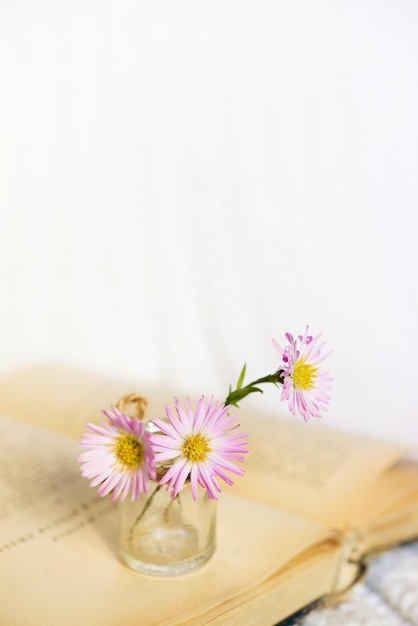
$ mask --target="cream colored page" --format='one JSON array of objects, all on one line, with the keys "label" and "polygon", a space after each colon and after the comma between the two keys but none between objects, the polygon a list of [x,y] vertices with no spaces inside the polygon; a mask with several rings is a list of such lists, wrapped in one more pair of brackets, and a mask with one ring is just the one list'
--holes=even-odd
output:
[{"label": "cream colored page", "polygon": [[3,413],[21,418],[73,437],[79,438],[87,422],[92,421],[96,422],[105,419],[101,411],[116,403],[121,396],[134,392],[145,396],[149,401],[148,416],[163,416],[165,403],[172,403],[173,395],[168,392],[162,393],[145,387],[138,382],[130,382],[114,380],[66,367],[58,366],[47,366],[19,370],[0,379],[0,409]]},{"label": "cream colored page", "polygon": [[249,496],[278,507],[300,514],[333,526],[346,527],[357,521],[366,506],[372,486],[385,470],[405,453],[405,447],[329,428],[325,419],[306,422],[295,417],[283,418],[250,415],[240,410],[239,418],[243,428],[250,433],[250,452],[246,461],[246,476],[236,487]]},{"label": "cream colored page", "polygon": [[199,624],[201,614],[215,616],[221,603],[242,603],[242,594],[270,577],[294,556],[327,537],[328,531],[321,526],[227,493],[220,496],[218,522],[218,546],[214,557],[198,572],[174,579],[161,579],[144,576],[130,570],[120,562],[117,553],[117,505],[109,500],[99,498],[80,475],[76,458],[78,451],[75,441],[15,419],[0,417],[0,457],[3,463],[0,478],[0,626],[71,626],[78,624],[105,626],[158,625],[166,621],[174,625],[192,617],[191,624]]},{"label": "cream colored page", "polygon": [[367,510],[357,523],[358,535],[364,552],[381,549],[393,544],[397,544],[411,539],[415,539],[418,535],[418,459],[406,458],[389,469],[391,470],[381,476],[375,483],[367,503]]}]

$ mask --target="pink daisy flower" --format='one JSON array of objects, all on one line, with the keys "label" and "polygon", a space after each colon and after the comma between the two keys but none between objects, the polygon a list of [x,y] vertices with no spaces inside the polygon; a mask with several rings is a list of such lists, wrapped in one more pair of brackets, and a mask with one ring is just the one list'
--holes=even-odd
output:
[{"label": "pink daisy flower", "polygon": [[116,407],[112,405],[112,411],[102,411],[109,418],[109,423],[103,421],[98,425],[90,423],[86,426],[91,432],[82,434],[80,448],[86,450],[77,458],[82,464],[80,469],[83,476],[92,480],[91,487],[99,485],[98,494],[103,497],[112,492],[111,500],[124,500],[131,490],[131,502],[149,490],[149,479],[155,480],[155,468],[154,457],[149,439],[150,435],[146,431],[141,421],[121,413]]},{"label": "pink daisy flower", "polygon": [[244,471],[234,463],[243,461],[247,452],[248,436],[234,432],[240,425],[234,423],[236,416],[229,416],[228,412],[232,407],[217,402],[212,405],[212,400],[206,405],[202,395],[194,412],[187,398],[185,411],[175,398],[175,413],[166,407],[167,421],[160,419],[151,420],[161,433],[151,434],[151,441],[157,463],[172,463],[159,483],[167,485],[167,490],[172,490],[172,498],[177,495],[189,477],[191,484],[192,496],[196,501],[198,492],[198,484],[206,488],[210,499],[217,499],[217,492],[221,492],[218,477],[230,485],[234,483],[227,472],[242,476]]},{"label": "pink daisy flower", "polygon": [[308,326],[304,335],[299,335],[296,339],[289,333],[284,334],[290,345],[282,348],[275,339],[273,343],[282,356],[283,363],[280,369],[283,377],[283,383],[281,399],[288,401],[289,408],[293,415],[299,413],[307,421],[312,417],[321,418],[321,410],[327,410],[325,405],[330,401],[327,391],[331,389],[331,383],[332,379],[328,373],[320,369],[320,363],[331,353],[320,354],[325,342],[319,343],[321,333],[314,337],[308,335]]}]

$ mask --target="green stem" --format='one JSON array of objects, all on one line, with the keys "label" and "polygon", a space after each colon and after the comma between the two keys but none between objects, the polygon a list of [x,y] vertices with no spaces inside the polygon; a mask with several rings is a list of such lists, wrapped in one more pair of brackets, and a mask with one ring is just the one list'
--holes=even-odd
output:
[{"label": "green stem", "polygon": [[146,503],[140,514],[138,515],[129,532],[128,536],[128,540],[131,541],[133,537],[134,531],[136,527],[141,520],[144,516],[151,505],[153,501],[154,498],[159,491],[161,489],[162,485],[158,484],[156,488],[150,497],[148,498]]},{"label": "green stem", "polygon": [[242,387],[240,382],[235,390],[230,389],[225,401],[225,405],[232,405],[238,407],[238,402],[248,395],[256,392],[263,393],[262,389],[257,386],[264,383],[272,383],[276,385],[283,384],[284,381],[283,376],[283,370],[279,370],[273,374],[267,375],[256,380]]}]

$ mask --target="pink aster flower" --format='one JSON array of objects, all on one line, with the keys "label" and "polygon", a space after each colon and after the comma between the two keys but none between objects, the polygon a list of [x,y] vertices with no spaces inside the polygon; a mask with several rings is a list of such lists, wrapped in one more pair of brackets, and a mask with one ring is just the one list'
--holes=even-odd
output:
[{"label": "pink aster flower", "polygon": [[289,333],[284,334],[290,344],[283,349],[275,339],[273,343],[282,356],[283,363],[280,368],[283,381],[281,400],[288,400],[289,408],[294,416],[297,412],[307,421],[312,417],[321,418],[321,411],[326,409],[329,399],[327,391],[331,389],[331,383],[332,379],[328,373],[320,369],[321,362],[329,355],[330,351],[323,354],[321,352],[325,342],[319,343],[321,333],[313,337],[308,334],[308,326],[304,335],[299,335],[296,339]]},{"label": "pink aster flower", "polygon": [[248,435],[235,433],[240,424],[234,424],[236,416],[227,415],[231,407],[217,402],[212,405],[212,399],[207,406],[202,395],[194,412],[187,398],[185,411],[175,398],[175,413],[166,407],[168,422],[161,419],[150,420],[162,433],[151,435],[151,441],[157,463],[172,462],[159,484],[167,483],[167,490],[172,490],[172,498],[177,495],[187,479],[190,478],[193,499],[197,500],[198,484],[206,488],[210,499],[217,499],[217,492],[221,492],[218,477],[230,485],[234,483],[227,472],[242,476],[244,471],[234,463],[243,462],[247,451]]},{"label": "pink aster flower", "polygon": [[111,500],[124,500],[131,489],[131,502],[149,490],[149,479],[155,480],[155,468],[154,457],[149,439],[150,435],[145,430],[143,423],[139,419],[129,417],[119,411],[116,407],[112,405],[112,411],[102,411],[108,417],[109,422],[102,421],[99,425],[88,423],[87,427],[91,432],[82,434],[80,447],[85,450],[77,459],[82,463],[81,470],[82,476],[92,480],[91,487],[99,485],[98,494],[103,497],[112,492]]}]

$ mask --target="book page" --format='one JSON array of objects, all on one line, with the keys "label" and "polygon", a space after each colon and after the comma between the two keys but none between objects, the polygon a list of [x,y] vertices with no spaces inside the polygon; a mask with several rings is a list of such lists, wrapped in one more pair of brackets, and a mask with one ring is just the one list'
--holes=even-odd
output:
[{"label": "book page", "polygon": [[[291,562],[296,559],[298,571],[304,571],[302,554],[307,553],[305,578],[311,571],[313,592],[318,597],[331,591],[340,552],[339,545],[325,527],[227,493],[221,494],[218,513],[218,543],[215,554],[205,566],[191,574],[167,579],[142,575],[130,570],[118,557],[118,506],[107,498],[101,499],[81,476],[76,458],[78,454],[77,442],[15,418],[1,416],[0,421],[0,456],[2,464],[0,485],[0,623],[9,626],[73,626],[77,624],[96,626],[142,626],[168,624],[204,624],[219,618],[226,611],[237,611],[243,603],[254,600],[272,585],[272,578],[287,567],[286,581],[290,581]],[[309,590],[295,597],[298,586],[295,582],[288,610],[296,610],[311,600]],[[280,592],[276,590],[277,606],[271,606],[274,616],[263,623],[271,623],[284,617]]]},{"label": "book page", "polygon": [[246,462],[246,477],[237,487],[248,495],[275,506],[283,506],[288,510],[342,529],[358,523],[365,508],[373,485],[384,472],[407,452],[404,446],[381,441],[329,427],[325,420],[313,420],[307,423],[294,417],[284,418],[249,414],[240,410],[239,419],[244,429],[250,433],[251,449]]},{"label": "book page", "polygon": [[135,392],[145,397],[149,402],[147,415],[163,417],[165,404],[172,404],[174,393],[146,388],[138,382],[115,380],[62,366],[40,366],[16,371],[7,376],[0,378],[0,411],[5,414],[19,417],[35,424],[43,426],[57,432],[79,439],[87,422],[98,422],[106,417],[102,414],[102,409],[108,409],[124,395]]},{"label": "book page", "polygon": [[416,458],[406,457],[380,476],[374,485],[367,503],[367,510],[363,512],[357,523],[359,544],[364,553],[380,551],[388,547],[418,536],[418,463]]}]

